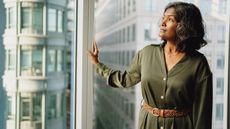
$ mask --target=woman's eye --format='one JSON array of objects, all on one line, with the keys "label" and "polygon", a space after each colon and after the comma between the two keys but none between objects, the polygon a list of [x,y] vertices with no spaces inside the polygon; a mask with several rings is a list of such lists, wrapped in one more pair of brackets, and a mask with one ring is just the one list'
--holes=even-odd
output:
[{"label": "woman's eye", "polygon": [[169,18],[168,21],[172,22],[175,21],[171,18]]}]

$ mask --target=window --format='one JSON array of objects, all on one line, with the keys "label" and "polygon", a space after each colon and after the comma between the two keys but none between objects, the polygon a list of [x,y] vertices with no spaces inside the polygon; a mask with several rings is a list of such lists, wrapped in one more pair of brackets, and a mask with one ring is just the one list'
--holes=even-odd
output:
[{"label": "window", "polygon": [[48,72],[56,72],[56,71],[58,72],[63,71],[64,66],[64,62],[63,57],[64,59],[63,52],[62,50],[49,49],[51,50],[48,50],[48,56],[47,58],[48,62],[47,66],[48,64],[47,68]]},{"label": "window", "polygon": [[6,28],[10,29],[11,28],[15,28],[16,22],[16,17],[15,19],[16,15],[16,8],[15,7],[11,7],[7,9],[6,12],[7,14],[6,15],[7,19]]},{"label": "window", "polygon": [[48,119],[52,119],[56,118],[57,114],[57,98],[56,94],[50,94],[49,97],[48,108],[48,112],[47,116],[48,114]]},{"label": "window", "polygon": [[[123,128],[127,129],[128,128],[134,129],[136,128],[131,126],[136,124],[132,123],[131,125],[124,123],[128,120],[124,118],[126,117],[119,117],[118,113],[110,114],[106,114],[104,113],[108,107],[111,111],[110,102],[114,102],[115,101],[111,98],[110,98],[108,94],[112,94],[117,91],[115,90],[111,90],[105,89],[105,86],[106,82],[97,78],[96,77],[97,82],[93,85],[97,88],[94,89],[96,90],[88,89],[91,85],[91,82],[89,82],[90,78],[87,78],[87,81],[81,81],[82,78],[78,76],[79,77],[80,85],[78,88],[80,88],[79,95],[80,93],[83,97],[83,98],[79,98],[80,101],[78,106],[80,106],[80,110],[83,114],[84,115],[79,115],[78,118],[86,118],[88,121],[87,122],[92,120],[90,118],[95,118],[93,122],[95,126],[94,129],[111,128]],[[100,10],[101,15],[105,16],[103,19],[99,18],[95,18],[96,20],[95,24],[100,24],[100,29],[95,30],[97,36],[96,39],[98,38],[100,42],[98,42],[99,47],[102,48],[101,51],[100,56],[111,52],[112,51],[116,51],[118,48],[120,53],[119,60],[120,58],[122,63],[124,62],[123,59],[124,55],[122,51],[126,51],[127,47],[127,45],[129,49],[131,47],[140,49],[145,45],[141,44],[144,42],[145,38],[145,30],[141,30],[143,29],[143,23],[137,22],[136,25],[136,30],[138,30],[136,36],[137,43],[130,45],[119,43],[119,47],[115,42],[110,46],[114,46],[112,47],[107,47],[109,46],[107,42],[105,42],[100,39],[103,39],[113,32],[115,28],[120,26],[122,30],[119,37],[121,37],[120,40],[123,41],[123,37],[128,32],[124,33],[123,32],[123,28],[124,28],[128,27],[126,25],[130,23],[130,21],[125,19],[120,19],[122,20],[117,23],[115,23],[110,26],[102,26],[100,22],[101,22],[105,19],[109,19],[112,20],[114,19],[110,17],[106,17],[106,12],[110,12],[110,10],[104,6],[97,5],[97,9]],[[224,70],[224,56],[228,56],[227,55],[223,55],[223,59],[222,56],[223,61],[218,61],[216,60],[221,59],[214,54],[219,53],[215,51],[217,50],[225,50],[219,46],[216,37],[217,39],[217,31],[216,24],[220,19],[219,19],[212,15],[212,11],[211,8],[214,7],[209,5],[217,4],[215,2],[210,0],[203,3],[199,1],[189,0],[186,1],[192,2],[196,2],[196,3],[200,9],[201,7],[203,11],[204,9],[206,13],[210,14],[211,15],[203,15],[204,19],[204,23],[206,20],[210,20],[211,24],[213,25],[211,34],[212,40],[211,38],[212,44],[208,44],[207,46],[212,46],[206,50],[212,52],[211,57],[208,57],[211,61],[212,71],[216,73],[221,74],[222,70]],[[214,102],[213,125],[223,124],[220,119],[216,123],[216,120],[222,116],[218,114],[224,114],[223,109],[220,105],[224,105],[221,100],[220,102]],[[88,108],[87,104],[80,102],[84,98],[84,100],[88,100],[88,95],[93,98],[94,102],[95,102],[93,106],[95,107],[99,106],[97,107],[94,113],[95,117],[88,116],[89,112],[84,108]],[[82,72],[80,68],[85,68],[87,69],[82,69],[91,72],[88,74],[91,75],[92,70],[85,67],[89,67],[87,66],[82,66],[86,61],[87,60],[83,59],[79,62],[78,66],[81,65],[78,70],[81,72],[77,75],[88,75],[83,72]],[[158,16],[158,11],[157,9],[156,13],[150,15],[152,16],[147,16],[146,12],[143,16],[141,11],[136,13],[140,14],[137,18],[137,20],[142,19],[142,18],[147,21],[144,17],[150,17],[149,19],[153,17],[156,18],[155,15]],[[87,40],[91,40],[91,37],[87,37],[87,38],[80,42],[80,43],[79,47],[86,46],[90,46],[89,41],[85,46],[85,41]],[[122,94],[123,91],[125,91],[125,92],[127,96],[129,95],[134,98],[137,98],[139,94],[135,92],[135,97],[134,97],[127,92],[128,91],[123,90],[118,91]],[[117,69],[124,69],[123,67],[117,66],[115,65],[117,64],[108,64],[112,66],[113,66]],[[165,7],[166,2],[157,2],[159,3],[159,7]],[[137,11],[141,10],[144,7],[140,7],[140,5],[146,5],[144,4],[137,4]],[[124,107],[117,104],[115,104],[120,107],[118,108],[114,109],[113,111],[119,110],[122,112],[123,110],[119,108]],[[90,19],[81,20],[81,18],[79,14],[78,16],[80,21],[86,22]],[[84,121],[80,121],[80,119],[78,119],[81,123],[83,127],[86,123],[84,119]],[[85,55],[81,53],[81,48],[77,49],[80,50],[79,54],[84,56]],[[84,16],[88,16],[91,18],[88,14],[83,12]],[[137,110],[136,108],[139,106],[135,106],[134,108],[135,114]],[[89,30],[88,27],[90,28],[91,24],[88,26],[89,25],[84,26]],[[82,87],[86,85],[84,84],[89,85],[86,89]],[[222,98],[222,96],[214,97],[215,99]],[[137,105],[135,100],[130,99],[130,101],[132,101]],[[92,90],[95,96],[92,97],[91,90]],[[90,6],[87,10],[87,12],[91,10]],[[146,23],[152,23],[152,20],[150,20]],[[86,31],[90,34],[95,35],[85,30],[84,29],[84,33]],[[108,115],[113,117],[110,119],[108,119]],[[118,103],[124,102],[120,99]],[[83,24],[78,24],[78,28],[81,25],[85,25]],[[222,127],[217,127],[214,129],[219,129]],[[109,2],[105,4],[113,4]],[[84,36],[80,35],[79,37],[81,38]],[[222,68],[220,69],[217,67],[221,66]],[[217,91],[212,92],[217,94]],[[123,10],[123,4],[121,4],[122,8]],[[215,39],[212,38],[216,35]],[[216,82],[213,87],[218,87],[216,86],[215,86]],[[132,21],[136,20],[136,19],[132,19]],[[219,106],[215,105],[219,103]],[[104,58],[108,61],[109,59]],[[100,15],[99,13],[96,17]],[[227,77],[224,77],[224,81],[225,79]],[[90,93],[88,94],[83,94],[85,93]],[[85,111],[88,113],[83,113]],[[171,0],[169,1],[173,1],[175,0]],[[208,8],[205,6],[209,6]],[[136,117],[136,113],[134,116]],[[204,11],[202,13],[204,14]],[[89,117],[90,120],[88,120]],[[230,4],[225,4],[228,5]],[[164,8],[159,8],[162,9]],[[99,20],[101,19],[102,21]],[[104,90],[105,92],[102,91]],[[86,105],[81,105],[84,104]],[[221,106],[224,107],[226,106]]]},{"label": "window", "polygon": [[218,27],[217,32],[217,39],[218,37],[217,41],[218,39],[218,43],[224,43],[225,41],[225,26],[223,25],[218,25],[220,26],[216,26]]},{"label": "window", "polygon": [[212,5],[212,1],[210,0],[201,0],[199,1],[200,3],[200,9],[203,14],[204,15],[211,12],[211,6],[209,5]]},{"label": "window", "polygon": [[216,94],[219,95],[223,95],[224,91],[224,78],[217,78],[216,81],[217,85],[216,83]]},{"label": "window", "polygon": [[16,51],[13,49],[10,49],[6,50],[6,57],[5,66],[6,70],[15,70],[16,63],[15,65],[16,57]]},{"label": "window", "polygon": [[227,6],[226,7],[227,3],[227,0],[219,0],[219,9],[218,9],[220,14],[226,14]]},{"label": "window", "polygon": [[145,41],[153,41],[157,40],[157,25],[155,24],[145,23],[144,26],[144,37]]},{"label": "window", "polygon": [[223,120],[223,104],[216,104],[216,117],[215,115],[216,120]]},{"label": "window", "polygon": [[21,33],[25,33],[42,34],[43,32],[43,5],[38,3],[28,3],[24,2],[22,3],[21,12]]},{"label": "window", "polygon": [[57,19],[58,24],[57,31],[59,32],[63,32],[63,11],[60,11],[59,9],[58,14],[58,21]]},{"label": "window", "polygon": [[158,1],[154,0],[147,0],[143,1],[145,2],[145,10],[148,11],[155,11],[157,8],[157,3],[156,2]]},{"label": "window", "polygon": [[47,58],[48,65],[47,63],[48,67],[47,65],[47,71],[50,72],[54,72],[55,70],[56,57],[56,53],[55,50],[50,49],[49,51],[48,49],[48,60]]},{"label": "window", "polygon": [[48,11],[48,31],[53,32],[63,32],[63,11],[51,8],[49,8]]},{"label": "window", "polygon": [[48,11],[48,31],[56,31],[56,9],[53,9],[49,8]]},{"label": "window", "polygon": [[42,62],[43,53],[42,51],[42,47],[23,46],[21,48],[21,75],[24,76],[30,76],[28,75],[37,76],[42,76],[42,70],[43,72],[42,67],[43,69]]},{"label": "window", "polygon": [[63,52],[62,50],[57,50],[57,71],[63,71],[63,66],[64,64],[63,65],[64,60],[62,59],[64,59]]},{"label": "window", "polygon": [[132,41],[135,41],[136,37],[136,25],[134,23],[132,26],[132,39],[131,37]]},{"label": "window", "polygon": [[24,121],[33,121],[41,123],[42,109],[42,93],[21,93],[21,120]]},{"label": "window", "polygon": [[222,55],[217,55],[217,69],[224,69],[224,56]]},{"label": "window", "polygon": [[26,98],[24,97],[20,99],[22,99],[21,102],[22,100],[21,104],[22,108],[21,107],[22,113],[22,120],[30,120],[31,118],[30,119],[31,111],[31,103],[29,98]]},{"label": "window", "polygon": [[32,117],[33,121],[41,121],[41,119],[42,113],[41,115],[42,111],[42,100],[41,93],[33,95],[32,100],[32,106],[33,112],[32,116],[34,117]]},{"label": "window", "polygon": [[14,104],[15,101],[14,101],[12,96],[7,96],[7,102],[6,107],[7,117],[8,121],[10,118],[11,120],[15,119],[15,115],[14,117],[15,113],[15,109],[14,106],[15,102]]}]

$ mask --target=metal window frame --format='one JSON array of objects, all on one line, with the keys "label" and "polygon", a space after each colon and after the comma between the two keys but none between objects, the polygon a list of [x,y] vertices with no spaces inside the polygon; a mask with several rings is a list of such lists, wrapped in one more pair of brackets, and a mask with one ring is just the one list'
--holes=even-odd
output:
[{"label": "metal window frame", "polygon": [[73,57],[72,59],[73,65],[72,67],[73,75],[71,79],[72,86],[71,89],[71,99],[72,97],[71,104],[71,111],[73,114],[73,116],[71,116],[71,129],[92,129],[93,127],[93,85],[92,87],[93,81],[93,68],[91,63],[89,63],[87,52],[87,50],[92,47],[91,46],[93,38],[94,26],[93,27],[94,21],[94,0],[76,0],[75,21],[76,23],[74,27],[76,31],[73,33],[75,33],[73,45]]},{"label": "metal window frame", "polygon": [[224,120],[223,118],[224,126],[223,124],[224,129],[229,129],[230,127],[230,88],[228,88],[230,85],[230,72],[229,68],[230,60],[230,52],[229,54],[230,48],[229,49],[230,39],[230,0],[227,0],[227,7],[226,28],[226,32],[225,41],[226,39],[225,46],[225,73],[224,77],[225,75],[225,79],[224,86],[225,84],[224,95],[224,103],[227,103],[225,104],[224,105]]}]

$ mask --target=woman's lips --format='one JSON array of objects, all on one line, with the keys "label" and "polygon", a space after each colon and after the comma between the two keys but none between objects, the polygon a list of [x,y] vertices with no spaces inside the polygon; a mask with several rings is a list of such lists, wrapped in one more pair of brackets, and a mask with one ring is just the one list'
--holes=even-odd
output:
[{"label": "woman's lips", "polygon": [[161,32],[165,33],[166,31],[166,29],[160,29],[160,33]]}]

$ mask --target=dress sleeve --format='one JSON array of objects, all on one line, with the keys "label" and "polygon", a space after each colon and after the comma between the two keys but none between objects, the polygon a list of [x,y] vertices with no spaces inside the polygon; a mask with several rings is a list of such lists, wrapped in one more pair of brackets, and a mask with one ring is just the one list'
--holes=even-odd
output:
[{"label": "dress sleeve", "polygon": [[100,75],[106,78],[107,80],[107,84],[113,87],[129,87],[133,86],[139,82],[140,82],[141,78],[141,73],[140,68],[141,70],[140,59],[140,52],[138,52],[134,57],[132,61],[131,65],[128,71],[126,71],[122,72],[118,70],[114,70],[105,65],[101,63],[97,64],[96,67],[96,72]]},{"label": "dress sleeve", "polygon": [[205,59],[204,64],[206,64],[199,68],[200,69],[198,74],[197,77],[199,81],[195,84],[195,90],[194,96],[193,107],[192,112],[194,129],[211,129],[212,127],[212,110],[213,94],[212,96],[213,89],[212,78],[212,74],[209,68],[207,61]]}]

